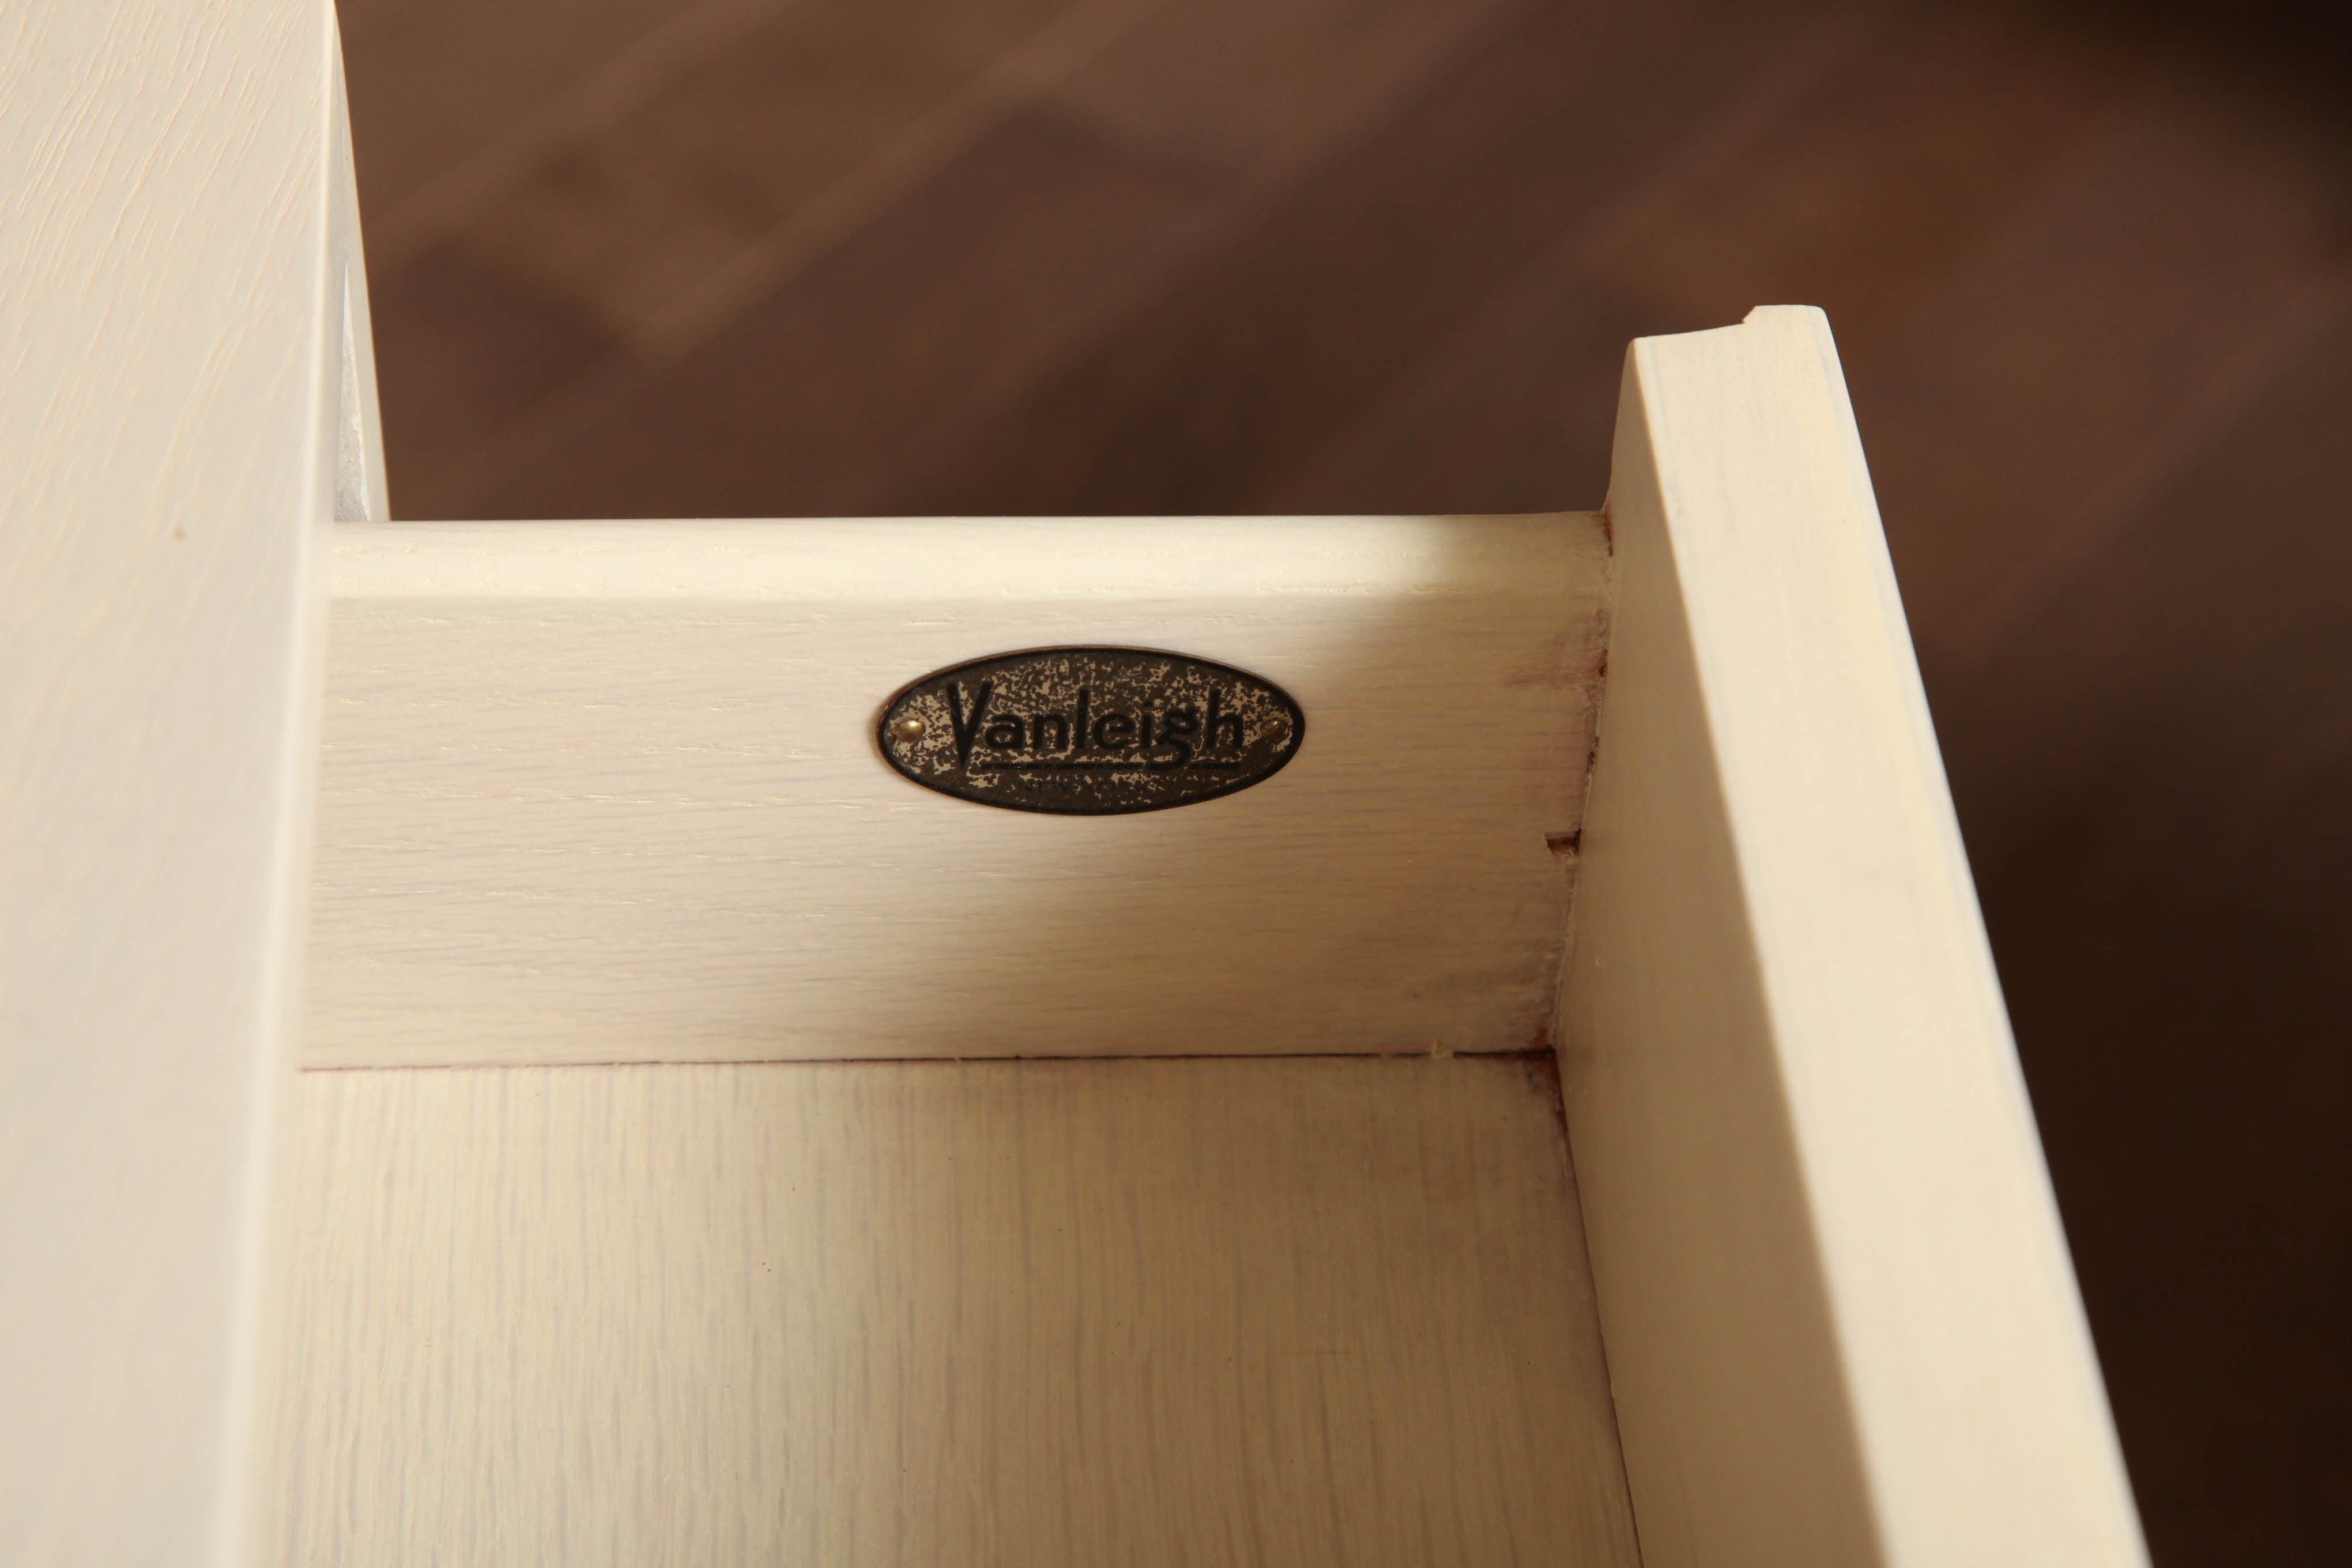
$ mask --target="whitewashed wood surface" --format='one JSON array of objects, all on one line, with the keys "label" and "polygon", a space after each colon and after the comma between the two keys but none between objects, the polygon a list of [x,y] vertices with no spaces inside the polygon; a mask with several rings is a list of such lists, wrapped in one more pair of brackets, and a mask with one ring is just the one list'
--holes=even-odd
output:
[{"label": "whitewashed wood surface", "polygon": [[2144,1552],[1969,877],[1835,352],[1820,311],[1779,308],[1732,329],[1637,342],[1629,363],[1611,495],[1620,586],[1562,1020],[1564,1083],[1627,1462],[1647,1565],[2135,1568]]},{"label": "whitewashed wood surface", "polygon": [[[2144,1558],[1969,888],[1832,347],[1816,312],[1635,346],[1611,505],[1621,558],[1595,517],[371,526],[385,494],[331,12],[317,0],[17,0],[0,31],[0,1563],[245,1563],[261,1513],[285,1562],[1633,1563],[1629,1474],[1649,1564],[2138,1565]],[[962,658],[1052,641],[1161,645],[1269,675],[1307,707],[1309,744],[1267,785],[1182,812],[1091,820],[1024,817],[922,794],[871,753],[875,710],[904,681]],[[307,1075],[300,1169],[273,1182],[299,973],[320,666],[331,667],[309,1058],[314,1064],[1518,1049],[1545,1040],[1579,874],[1560,1046],[1597,1267],[1590,1288],[1558,1127],[1521,1060],[1174,1060],[363,1069]],[[274,1510],[257,1507],[252,1437],[279,1358],[289,1367]],[[273,1195],[300,1201],[292,1322],[272,1323]],[[330,658],[314,561],[328,518],[344,518]],[[1591,825],[1582,798],[1605,641],[1611,681]]]},{"label": "whitewashed wood surface", "polygon": [[[1606,537],[1589,513],[1520,518],[993,520],[398,525],[339,530],[305,1061],[313,1064],[1526,1049],[1547,1042],[1570,889],[1570,866],[1547,842],[1578,830],[1607,587]],[[1305,705],[1307,736],[1295,761],[1262,785],[1180,810],[1092,819],[1006,812],[923,791],[881,762],[872,729],[894,691],[937,668],[1024,647],[1099,643],[1168,648],[1269,677]]]},{"label": "whitewashed wood surface", "polygon": [[14,0],[0,8],[0,1562],[12,1567],[247,1563],[257,1380],[271,1356],[269,1215],[274,1106],[290,1073],[323,619],[310,579],[317,537],[335,513],[338,467],[353,476],[349,513],[382,493],[364,345],[343,365],[343,285],[364,300],[331,7],[321,0]]},{"label": "whitewashed wood surface", "polygon": [[1522,1059],[1320,1059],[356,1069],[304,1074],[298,1295],[290,1334],[281,1552],[288,1568],[542,1563],[1095,1568],[1121,1564],[1634,1565],[1636,1559],[1550,1073]]}]

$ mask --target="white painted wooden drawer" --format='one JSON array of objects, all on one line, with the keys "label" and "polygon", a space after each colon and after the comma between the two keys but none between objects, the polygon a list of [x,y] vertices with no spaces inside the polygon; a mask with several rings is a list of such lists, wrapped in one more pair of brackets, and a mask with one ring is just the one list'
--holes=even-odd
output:
[{"label": "white painted wooden drawer", "polygon": [[[1826,322],[1802,308],[1633,347],[1606,509],[1527,518],[943,520],[399,525],[385,521],[331,19],[308,2],[239,9],[159,4],[152,49],[110,43],[43,2],[4,114],[11,352],[57,392],[0,425],[5,559],[8,998],[0,1286],[0,1557],[11,1563],[1486,1563],[2134,1564],[2142,1554]],[[890,694],[927,671],[1004,650],[1080,643],[1160,647],[1248,669],[1297,700],[1307,738],[1279,774],[1215,801],[1130,816],[1013,814],[923,791],[883,763],[873,727]],[[215,175],[155,175],[157,146]]]}]

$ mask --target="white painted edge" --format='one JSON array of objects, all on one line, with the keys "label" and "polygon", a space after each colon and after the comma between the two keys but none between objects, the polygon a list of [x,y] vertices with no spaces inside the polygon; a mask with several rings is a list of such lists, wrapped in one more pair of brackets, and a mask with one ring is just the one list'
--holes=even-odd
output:
[{"label": "white painted edge", "polygon": [[1819,310],[1779,307],[1724,330],[1637,342],[1630,356],[1611,498],[1620,581],[1561,1023],[1564,1084],[1631,1482],[1650,1568],[1704,1563],[2136,1568],[2145,1554],[2007,1024],[1834,347]]},{"label": "white painted edge", "polygon": [[336,530],[330,590],[335,600],[756,601],[854,599],[866,604],[1200,596],[1529,592],[1511,521],[1549,529],[1568,514],[1531,514],[1514,520],[1435,517],[1249,517],[900,518],[404,523]]},{"label": "white painted edge", "polygon": [[[0,1561],[11,1564],[241,1563],[251,1559],[283,1218],[274,1189],[297,1010],[325,617],[313,550],[334,510],[338,404],[358,397],[361,467],[373,448],[372,368],[339,376],[344,263],[358,272],[333,11],[323,0],[20,0],[0,13]],[[364,333],[364,299],[353,293],[352,332]]]}]

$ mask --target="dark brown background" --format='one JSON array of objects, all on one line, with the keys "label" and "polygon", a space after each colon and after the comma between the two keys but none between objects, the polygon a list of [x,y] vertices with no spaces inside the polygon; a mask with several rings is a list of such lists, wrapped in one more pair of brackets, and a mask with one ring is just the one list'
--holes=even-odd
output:
[{"label": "dark brown background", "polygon": [[1633,335],[1727,324],[1761,301],[1826,306],[1838,335],[2130,1465],[2159,1564],[2337,1563],[2352,1535],[2347,1199],[2352,804],[2352,103],[2344,33],[2285,5],[1500,0],[344,0],[344,28],[396,515],[412,518],[844,513],[1551,510],[1599,503],[1622,346]]}]

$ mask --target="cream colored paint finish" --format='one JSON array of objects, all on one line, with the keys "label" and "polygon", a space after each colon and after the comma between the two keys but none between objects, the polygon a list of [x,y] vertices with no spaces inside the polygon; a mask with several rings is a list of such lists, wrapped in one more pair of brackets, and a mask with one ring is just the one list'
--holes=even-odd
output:
[{"label": "cream colored paint finish", "polygon": [[1620,587],[1562,1024],[1564,1082],[1627,1461],[1648,1568],[1708,1564],[2134,1568],[2144,1554],[1962,853],[1832,342],[1817,310],[1761,310],[1738,328],[1636,342],[1629,363],[1611,499]]},{"label": "cream colored paint finish", "polygon": [[1550,1076],[1521,1059],[1318,1059],[368,1069],[304,1075],[300,1237],[281,1561],[290,1565],[751,1563],[1055,1565],[1538,1563],[1632,1568],[1636,1560]]},{"label": "cream colored paint finish", "polygon": [[246,1560],[253,1419],[269,1334],[268,1190],[278,1086],[290,1068],[323,612],[310,585],[314,541],[332,514],[337,426],[355,424],[362,492],[372,458],[373,375],[341,372],[341,280],[360,274],[331,8],[319,0],[222,5],[211,0],[16,0],[0,10],[0,1563],[43,1564],[226,1563]]},{"label": "cream colored paint finish", "polygon": [[[20,395],[0,405],[0,1561],[239,1563],[255,1518],[249,1444],[275,1344],[291,1360],[276,1542],[289,1561],[1633,1562],[1622,1475],[1630,1474],[1649,1564],[2137,1564],[2143,1560],[1826,329],[1803,310],[1635,347],[1612,502],[1620,559],[1593,517],[349,526],[335,555],[333,654],[322,659],[311,554],[325,520],[382,518],[383,486],[331,16],[315,5],[22,5],[0,20],[0,358]],[[1090,821],[1024,816],[924,794],[881,765],[866,731],[888,693],[926,670],[1008,647],[1075,641],[1160,644],[1269,675],[1307,707],[1308,745],[1265,786],[1180,812]],[[317,678],[331,666],[310,1051],[314,1063],[1510,1049],[1544,1038],[1573,887],[1545,839],[1585,830],[1561,1051],[1627,1464],[1619,1464],[1576,1207],[1549,1106],[1512,1059],[912,1062],[344,1071],[306,1080],[295,1322],[269,1321],[271,1160],[299,948]],[[1612,671],[1590,825],[1582,803],[1604,638]]]},{"label": "cream colored paint finish", "polygon": [[[1571,879],[1546,838],[1578,829],[1606,594],[1606,536],[1590,513],[1523,518],[1000,520],[396,525],[339,533],[306,1060],[312,1065],[1357,1051],[1517,1051],[1547,1042]],[[1079,819],[999,810],[922,790],[883,763],[872,729],[893,692],[933,669],[1013,648],[1098,643],[1163,647],[1241,667],[1286,688],[1308,716],[1297,757],[1269,781],[1228,797],[1160,813]]]}]

